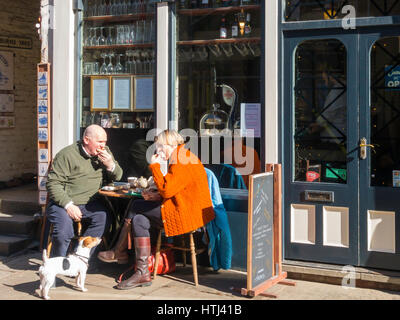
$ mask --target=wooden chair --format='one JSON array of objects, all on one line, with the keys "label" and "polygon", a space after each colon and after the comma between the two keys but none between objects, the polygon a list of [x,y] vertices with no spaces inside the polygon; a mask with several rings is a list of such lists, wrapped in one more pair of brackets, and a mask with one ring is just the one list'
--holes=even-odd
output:
[{"label": "wooden chair", "polygon": [[[181,246],[173,246],[172,249],[182,251],[183,255],[183,266],[186,267],[186,252],[191,252],[191,259],[193,271],[194,281],[195,286],[198,286],[198,282],[197,263],[196,255],[200,254],[206,250],[205,248],[199,249],[196,250],[195,245],[194,239],[193,235],[195,231],[186,234],[179,235],[176,237],[181,237]],[[161,247],[162,231],[163,233],[164,229],[160,229],[157,240],[156,248],[155,261],[153,277],[154,281],[156,279]],[[189,236],[189,247],[186,246],[185,241],[185,236],[187,235]]]}]

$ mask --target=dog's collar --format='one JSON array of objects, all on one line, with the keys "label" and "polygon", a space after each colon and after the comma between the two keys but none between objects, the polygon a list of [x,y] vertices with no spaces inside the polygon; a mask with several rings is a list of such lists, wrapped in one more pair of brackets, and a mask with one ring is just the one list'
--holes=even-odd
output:
[{"label": "dog's collar", "polygon": [[87,265],[85,266],[88,266],[88,262],[89,258],[75,253],[72,254],[72,255],[77,257],[79,259]]}]

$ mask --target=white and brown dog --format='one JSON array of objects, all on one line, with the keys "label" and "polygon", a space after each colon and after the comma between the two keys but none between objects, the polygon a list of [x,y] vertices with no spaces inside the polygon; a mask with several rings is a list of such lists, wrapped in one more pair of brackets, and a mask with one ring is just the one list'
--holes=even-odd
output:
[{"label": "white and brown dog", "polygon": [[57,275],[63,275],[72,277],[76,277],[76,285],[84,292],[88,290],[84,286],[90,253],[91,249],[96,246],[101,242],[100,238],[87,236],[79,238],[79,244],[75,253],[68,255],[68,257],[63,257],[47,258],[47,251],[44,249],[42,254],[43,264],[39,269],[40,281],[40,292],[43,299],[50,299],[48,293],[50,288],[53,284]]}]

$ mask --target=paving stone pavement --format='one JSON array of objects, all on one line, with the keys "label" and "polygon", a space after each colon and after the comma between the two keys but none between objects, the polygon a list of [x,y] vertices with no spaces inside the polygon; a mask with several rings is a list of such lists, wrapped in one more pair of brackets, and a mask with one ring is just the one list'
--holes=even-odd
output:
[{"label": "paving stone pavement", "polygon": [[[212,300],[251,301],[274,300],[400,300],[400,292],[387,291],[359,288],[345,288],[341,286],[322,283],[295,280],[296,286],[276,285],[266,292],[277,295],[276,299],[260,296],[252,298],[242,296],[237,290],[246,285],[246,275],[242,272],[227,270],[215,272],[211,268],[199,267],[199,286],[195,287],[192,283],[192,269],[190,265],[183,267],[177,264],[176,272],[171,275],[158,276],[151,286],[124,291],[115,289],[117,276],[129,266],[127,265],[107,264],[94,259],[87,275],[86,284],[88,291],[84,293],[76,289],[74,279],[63,276],[58,276],[56,288],[50,290],[49,294],[52,300],[181,300]],[[38,293],[39,283],[38,270],[41,264],[41,254],[35,248],[13,257],[0,257],[0,300],[41,300]]]}]

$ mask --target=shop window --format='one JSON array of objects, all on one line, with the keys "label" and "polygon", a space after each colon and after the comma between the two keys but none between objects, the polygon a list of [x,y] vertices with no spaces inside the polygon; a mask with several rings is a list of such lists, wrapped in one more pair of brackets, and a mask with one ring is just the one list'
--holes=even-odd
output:
[{"label": "shop window", "polygon": [[356,17],[370,17],[391,16],[400,15],[400,2],[396,0],[344,0],[286,0],[284,2],[285,14],[284,12],[285,21],[298,21],[321,20],[341,19],[349,15],[353,9],[350,12],[348,6],[352,6]]},{"label": "shop window", "polygon": [[247,189],[249,175],[262,171],[260,161],[262,114],[260,97],[261,87],[261,62],[262,58],[261,39],[261,6],[259,1],[233,1],[178,1],[176,7],[177,16],[176,43],[176,104],[172,117],[178,129],[190,139],[188,145],[199,157],[204,164],[216,173],[221,187]]},{"label": "shop window", "polygon": [[347,167],[346,163],[347,143],[347,55],[345,46],[340,41],[333,39],[305,41],[298,46],[295,53],[295,62],[294,77],[295,81],[294,94],[294,120],[295,126],[294,141],[295,181],[346,183],[347,179]]},{"label": "shop window", "polygon": [[[97,124],[105,128],[108,134],[108,143],[116,158],[120,163],[124,170],[125,175],[129,175],[132,167],[129,161],[129,150],[137,148],[133,145],[145,139],[147,130],[154,127],[155,118],[155,44],[156,26],[154,1],[148,0],[85,0],[82,25],[81,80],[81,103],[80,108],[81,114],[80,121],[81,133],[89,124]],[[131,174],[140,175],[142,172]]]}]

